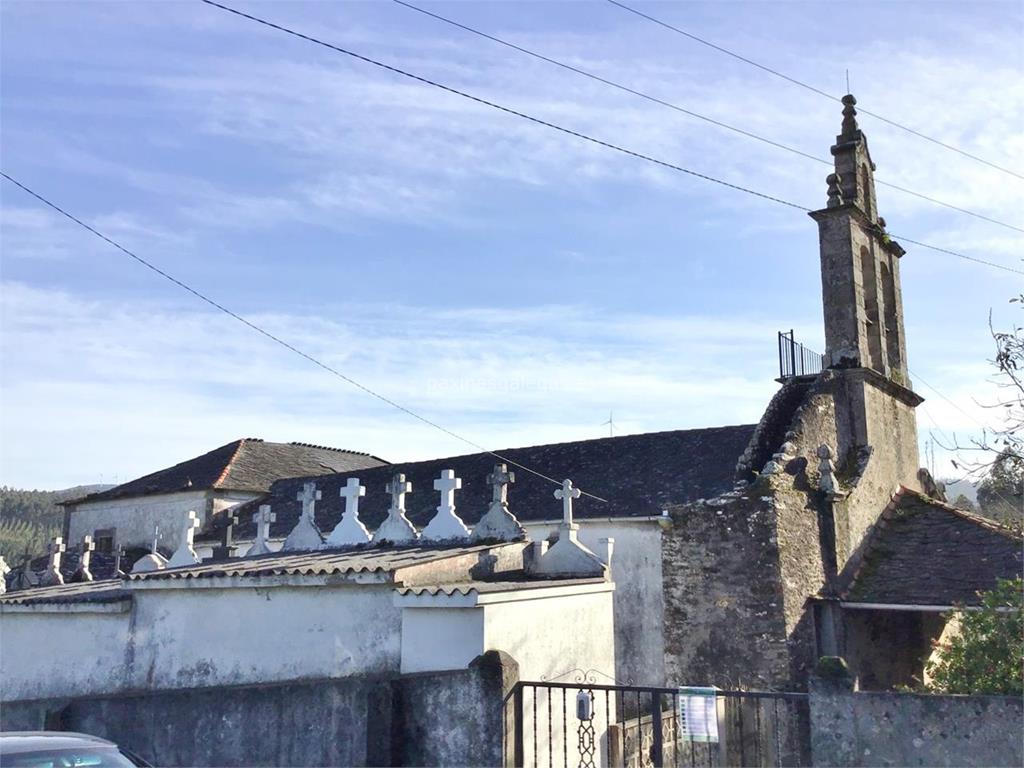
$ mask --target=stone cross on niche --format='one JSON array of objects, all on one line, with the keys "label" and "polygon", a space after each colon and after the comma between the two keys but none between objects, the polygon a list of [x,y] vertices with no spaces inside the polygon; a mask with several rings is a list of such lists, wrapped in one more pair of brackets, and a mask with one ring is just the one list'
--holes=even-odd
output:
[{"label": "stone cross on niche", "polygon": [[443,508],[455,509],[455,491],[461,489],[462,485],[462,479],[455,476],[454,470],[447,469],[442,471],[441,476],[433,482],[434,489],[440,492],[441,501],[439,506]]},{"label": "stone cross on niche", "polygon": [[196,529],[201,525],[197,514],[193,509],[187,513],[179,546],[168,562],[168,567],[180,567],[198,564],[200,559],[194,549],[194,538]]},{"label": "stone cross on niche", "polygon": [[350,512],[357,516],[358,512],[359,498],[365,496],[365,487],[361,485],[358,478],[349,478],[343,488],[341,488],[339,494],[345,501],[346,508],[345,509],[346,513]]},{"label": "stone cross on niche", "polygon": [[229,509],[222,513],[223,517],[223,526],[220,532],[221,539],[220,544],[212,549],[212,559],[215,561],[221,561],[226,560],[234,556],[235,552],[235,547],[233,543],[234,528],[238,522],[238,512],[234,509]]},{"label": "stone cross on niche", "polygon": [[412,484],[407,481],[404,474],[396,473],[385,487],[385,491],[391,495],[391,502],[387,517],[374,534],[373,539],[374,543],[388,542],[396,544],[405,544],[415,542],[419,535],[415,528],[405,515],[405,494],[412,492]]},{"label": "stone cross on niche", "polygon": [[506,464],[499,464],[494,466],[494,471],[487,476],[487,481],[493,488],[492,502],[503,506],[507,506],[507,501],[508,485],[515,482],[515,473],[508,471]]},{"label": "stone cross on niche", "polygon": [[563,501],[563,526],[573,526],[573,500],[580,497],[582,493],[580,489],[573,487],[571,480],[565,479],[562,483],[560,488],[554,491],[554,497]]},{"label": "stone cross on niche", "polygon": [[75,575],[76,580],[81,581],[93,581],[94,579],[90,569],[91,563],[91,555],[96,547],[93,537],[90,535],[84,535],[82,543],[82,549],[78,568]]},{"label": "stone cross on niche", "polygon": [[343,546],[360,544],[364,544],[370,541],[371,537],[368,531],[359,518],[359,499],[365,495],[366,488],[360,484],[358,478],[349,478],[345,486],[340,489],[340,496],[345,500],[345,507],[342,518],[328,537],[326,543],[327,547]]},{"label": "stone cross on niche", "polygon": [[301,492],[297,494],[296,499],[301,502],[302,510],[300,517],[282,545],[281,551],[311,551],[319,549],[323,546],[323,537],[315,521],[315,503],[323,497],[321,491],[317,490],[315,482],[305,482]]},{"label": "stone cross on niche", "polygon": [[48,547],[49,559],[47,569],[43,574],[41,580],[41,584],[46,585],[64,584],[64,580],[60,570],[62,554],[67,550],[62,537],[58,536],[53,538],[52,542]]},{"label": "stone cross on niche", "polygon": [[259,505],[258,512],[253,515],[253,521],[257,527],[257,533],[253,544],[246,553],[246,557],[251,556],[266,554],[271,551],[268,546],[268,541],[270,537],[270,524],[276,521],[276,515],[271,509],[271,505]]},{"label": "stone cross on niche", "polygon": [[63,537],[57,536],[52,541],[48,547],[48,551],[50,559],[48,567],[59,569],[62,554],[66,551],[66,546],[63,541]]},{"label": "stone cross on niche", "polygon": [[492,500],[487,511],[473,528],[472,539],[477,540],[495,539],[505,541],[512,541],[525,537],[525,531],[508,508],[508,485],[515,482],[515,473],[508,471],[506,464],[496,464],[492,473],[487,476],[487,483],[492,486]]},{"label": "stone cross on niche", "polygon": [[239,519],[236,511],[229,510],[224,513],[225,517],[225,524],[221,532],[221,546],[225,548],[230,548],[233,544],[233,538],[234,526],[237,525]]},{"label": "stone cross on niche", "polygon": [[315,502],[322,499],[322,492],[316,489],[316,484],[312,482],[304,483],[302,491],[298,493],[296,497],[302,504],[302,514],[311,522],[315,522]]},{"label": "stone cross on niche", "polygon": [[385,491],[391,495],[391,503],[389,512],[405,513],[405,503],[404,498],[406,494],[412,492],[412,486],[411,482],[406,481],[404,474],[396,474],[392,479],[385,487]]},{"label": "stone cross on niche", "polygon": [[471,534],[469,530],[455,512],[455,491],[462,488],[462,480],[455,476],[454,470],[446,469],[441,471],[441,476],[433,482],[433,486],[440,494],[440,502],[436,514],[421,533],[426,540],[438,541],[467,538]]}]

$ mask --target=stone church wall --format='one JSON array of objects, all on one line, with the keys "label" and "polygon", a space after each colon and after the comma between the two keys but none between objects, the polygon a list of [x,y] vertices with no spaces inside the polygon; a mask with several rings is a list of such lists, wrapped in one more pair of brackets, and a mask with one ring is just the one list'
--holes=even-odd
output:
[{"label": "stone church wall", "polygon": [[784,687],[789,677],[785,625],[782,618],[783,595],[779,575],[777,541],[772,500],[755,493],[736,493],[670,510],[673,525],[663,534],[664,634],[666,678],[669,685],[714,685],[725,688],[747,687],[757,689]]},{"label": "stone church wall", "polygon": [[[663,539],[663,566],[666,671],[669,684],[803,688],[816,660],[816,638],[808,599],[823,589],[830,571],[840,570],[887,505],[898,485],[917,487],[917,441],[913,404],[917,396],[872,372],[860,370],[827,370],[810,385],[785,384],[767,414],[738,468],[738,477],[754,479],[744,489],[672,511],[673,526]],[[840,484],[848,494],[832,503],[819,488],[819,446],[831,448]],[[779,438],[771,463],[758,466],[765,454],[768,431]],[[788,427],[780,428],[785,411],[789,411]]]}]

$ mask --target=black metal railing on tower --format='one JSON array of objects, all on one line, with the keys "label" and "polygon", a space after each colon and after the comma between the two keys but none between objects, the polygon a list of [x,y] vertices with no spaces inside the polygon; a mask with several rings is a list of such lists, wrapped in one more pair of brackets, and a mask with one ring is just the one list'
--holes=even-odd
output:
[{"label": "black metal railing on tower", "polygon": [[787,332],[778,332],[779,374],[781,380],[803,376],[816,375],[822,371],[824,366],[824,356],[795,341],[794,330]]}]

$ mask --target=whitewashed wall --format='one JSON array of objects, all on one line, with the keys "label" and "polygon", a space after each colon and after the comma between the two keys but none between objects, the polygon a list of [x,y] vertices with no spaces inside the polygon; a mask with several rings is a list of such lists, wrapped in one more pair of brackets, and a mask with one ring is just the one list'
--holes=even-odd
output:
[{"label": "whitewashed wall", "polygon": [[[617,587],[614,596],[616,661],[614,677],[621,683],[660,686],[665,685],[664,644],[662,630],[664,611],[662,573],[661,528],[657,520],[623,518],[611,521],[581,521],[579,533],[580,541],[596,553],[603,556],[602,538],[615,538],[612,562],[612,579]],[[545,540],[551,532],[557,532],[557,523],[525,523],[525,527],[532,540]]]},{"label": "whitewashed wall", "polygon": [[128,547],[148,547],[152,544],[155,526],[159,525],[159,546],[172,550],[177,549],[188,510],[194,510],[204,525],[207,521],[209,508],[216,512],[255,497],[259,494],[236,492],[218,494],[210,504],[207,499],[212,495],[210,491],[190,491],[178,493],[115,499],[80,504],[71,512],[69,522],[68,546],[77,546],[83,536],[104,528],[116,528],[116,544]]},{"label": "whitewashed wall", "polygon": [[[598,521],[586,520],[580,524],[580,541],[603,557],[602,538],[615,538],[612,565],[612,579],[617,587],[614,593],[616,661],[614,676],[619,683],[658,686],[665,685],[664,640],[662,632],[664,613],[662,570],[662,529],[657,519],[626,518],[615,520]],[[558,522],[538,523],[528,522],[523,525],[532,540],[539,541],[558,531]],[[209,546],[196,547],[200,557],[209,557],[213,551]],[[252,541],[239,542],[239,554],[244,553]],[[269,542],[270,550],[279,550],[283,540]]]},{"label": "whitewashed wall", "polygon": [[127,612],[114,612],[122,606],[105,604],[86,612],[70,612],[58,608],[44,611],[37,608],[29,612],[8,612],[6,608],[0,615],[0,701],[83,695],[100,691],[122,689],[125,683],[126,655],[129,646],[130,616]]},{"label": "whitewashed wall", "polygon": [[159,689],[242,684],[399,671],[401,614],[392,601],[392,588],[384,583],[332,586],[309,584],[302,586],[219,588],[134,589],[132,611],[115,613],[54,612],[52,607],[0,609],[0,697],[4,700],[106,693],[129,689]]},{"label": "whitewashed wall", "polygon": [[[580,677],[579,670],[590,680],[607,684],[615,669],[615,643],[613,593],[606,592],[546,600],[532,600],[488,606],[485,615],[485,635],[488,648],[504,650],[519,662],[520,679],[531,681],[553,680],[566,683],[573,682]],[[523,735],[526,754],[537,756],[536,764],[560,763],[565,753],[573,765],[577,747],[579,722],[575,716],[577,690],[548,689],[541,687],[524,691],[524,723],[537,722],[540,735],[534,744],[532,729]],[[607,765],[607,725],[615,716],[618,701],[612,693],[605,699],[603,693],[594,697],[594,716],[592,722],[597,740],[598,764]]]},{"label": "whitewashed wall", "polygon": [[389,585],[360,585],[324,586],[158,589],[136,590],[135,651],[130,677],[133,684],[162,688],[197,687],[291,680],[307,677],[336,677],[398,670],[400,655],[401,615],[392,603]]}]

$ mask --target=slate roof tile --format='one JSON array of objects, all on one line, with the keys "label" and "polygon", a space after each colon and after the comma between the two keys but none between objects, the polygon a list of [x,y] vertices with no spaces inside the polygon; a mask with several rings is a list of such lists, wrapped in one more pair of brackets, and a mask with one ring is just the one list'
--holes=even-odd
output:
[{"label": "slate roof tile", "polygon": [[274,481],[285,477],[322,475],[384,465],[385,461],[369,454],[301,443],[276,443],[254,438],[237,440],[197,457],[106,490],[63,503],[68,505],[113,499],[194,490],[225,490],[266,492]]},{"label": "slate roof tile", "polygon": [[970,605],[980,604],[976,593],[993,588],[999,578],[1016,578],[1022,575],[1022,536],[988,519],[950,506],[907,489],[900,489],[870,534],[861,557],[845,580],[848,586],[840,593],[845,601],[865,603],[948,606],[959,603]]},{"label": "slate roof tile", "polygon": [[[732,488],[736,464],[753,434],[754,425],[669,431],[503,450],[495,452],[558,480],[570,478],[578,488],[608,500],[606,504],[585,496],[575,501],[574,510],[579,519],[657,516],[667,506],[710,497]],[[456,496],[457,513],[467,524],[474,525],[487,510],[493,492],[485,481],[498,460],[491,454],[479,453],[417,462],[399,463],[315,478],[294,477],[275,482],[266,496],[238,507],[239,523],[234,535],[238,540],[250,540],[256,535],[252,517],[260,504],[270,504],[277,517],[270,536],[283,539],[296,524],[302,505],[295,499],[304,482],[314,479],[323,496],[314,509],[317,524],[326,536],[338,522],[344,509],[339,493],[349,477],[357,477],[367,490],[360,502],[360,519],[373,531],[385,519],[390,499],[383,489],[394,473],[404,473],[414,488],[406,497],[407,515],[421,529],[435,514],[439,498],[432,485],[443,469],[453,469],[464,484]],[[509,488],[510,510],[522,521],[560,519],[562,506],[553,496],[555,486],[547,480],[512,466],[517,481]],[[196,541],[215,541],[220,519]]]}]

